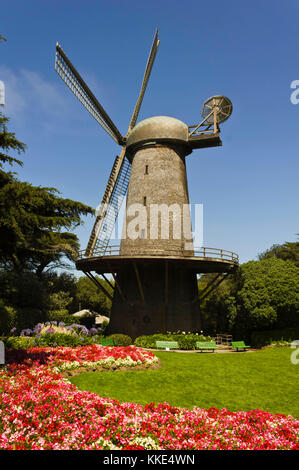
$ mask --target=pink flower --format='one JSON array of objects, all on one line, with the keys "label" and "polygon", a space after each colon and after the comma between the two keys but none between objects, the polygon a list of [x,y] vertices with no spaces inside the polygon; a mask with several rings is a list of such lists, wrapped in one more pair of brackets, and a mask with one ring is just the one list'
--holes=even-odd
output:
[{"label": "pink flower", "polygon": [[35,348],[7,352],[8,366],[0,371],[0,448],[11,450],[105,449],[146,449],[179,450],[224,449],[253,450],[288,449],[299,450],[299,420],[290,416],[276,415],[258,410],[234,412],[212,408],[206,410],[195,407],[191,410],[174,407],[166,403],[141,405],[134,403],[123,403],[85,391],[80,391],[62,376],[58,369],[68,364],[98,363],[104,359],[119,365],[120,361],[154,361],[155,357],[151,352],[133,347],[106,347],[92,345],[75,348]]}]

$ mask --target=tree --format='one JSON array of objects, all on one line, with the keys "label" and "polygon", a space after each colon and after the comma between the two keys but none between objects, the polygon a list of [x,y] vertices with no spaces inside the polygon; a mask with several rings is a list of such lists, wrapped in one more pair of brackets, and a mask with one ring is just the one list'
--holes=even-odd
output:
[{"label": "tree", "polygon": [[35,187],[28,183],[15,180],[5,185],[0,191],[0,197],[5,208],[0,215],[0,235],[3,241],[0,254],[0,262],[8,268],[18,271],[32,270],[39,276],[49,264],[53,268],[63,265],[62,259],[65,255],[70,261],[75,259],[79,248],[79,243],[76,235],[69,232],[81,223],[81,216],[92,212],[92,210],[83,204],[70,200],[57,197],[57,191],[52,188]]},{"label": "tree", "polygon": [[19,331],[25,328],[32,328],[37,323],[46,321],[50,304],[49,293],[43,280],[38,278],[35,273],[31,272],[22,273],[11,271],[0,270],[0,275],[1,295],[0,304],[2,300],[3,309],[0,313],[1,318],[6,311],[7,321],[7,327],[5,328],[2,322],[2,333],[7,334],[11,328],[10,324]]},{"label": "tree", "polygon": [[50,278],[50,269],[66,266],[66,260],[76,260],[79,247],[78,237],[71,231],[82,222],[81,217],[94,212],[92,208],[79,202],[60,197],[59,192],[54,188],[35,186],[27,182],[18,181],[15,172],[6,170],[5,166],[23,165],[22,161],[16,157],[27,149],[25,144],[17,139],[14,133],[8,131],[7,126],[9,119],[0,113],[0,272],[1,293],[0,306],[0,313],[2,320],[1,331],[7,331],[12,323],[19,329],[31,327],[38,322],[46,320],[50,314],[65,314],[71,307],[74,297],[74,280]]},{"label": "tree", "polygon": [[273,257],[264,259],[260,261],[251,261],[241,266],[240,271],[240,282],[237,286],[236,299],[238,306],[238,315],[236,320],[240,323],[245,320],[248,329],[253,330],[269,329],[269,327],[280,328],[299,325],[299,268],[295,266],[292,262]]},{"label": "tree", "polygon": [[276,244],[272,245],[269,249],[258,255],[259,260],[275,257],[280,259],[292,261],[299,268],[299,242],[286,242],[280,245]]},{"label": "tree", "polygon": [[[235,291],[236,275],[231,275],[222,282],[217,288],[213,289],[209,295],[202,301],[200,303],[200,307],[202,327],[205,334],[215,335],[217,333],[224,333],[230,331],[232,326],[230,320],[233,315],[232,314],[235,308],[235,299],[232,293]],[[213,274],[208,273],[201,276],[198,284],[199,292],[204,290],[215,277],[215,273]],[[230,311],[232,315],[228,315]]]},{"label": "tree", "polygon": [[280,259],[272,256],[258,261],[251,261],[240,266],[237,272],[227,280],[222,283],[208,298],[203,306],[202,316],[204,329],[213,329],[218,332],[223,331],[229,331],[237,338],[250,338],[251,332],[265,330],[299,326],[299,269],[293,262]]},{"label": "tree", "polygon": [[[105,295],[91,280],[86,277],[80,277],[76,283],[77,289],[76,299],[78,303],[78,309],[88,309],[95,312],[103,315],[108,316],[111,308],[111,301]],[[108,283],[104,281],[98,276],[96,278],[104,287],[108,292],[112,294],[112,290]]]},{"label": "tree", "polygon": [[0,155],[0,176],[5,175],[5,173],[2,168],[4,163],[8,163],[12,166],[15,162],[16,163],[22,166],[23,162],[5,153],[7,150],[13,150],[19,154],[25,151],[26,145],[22,142],[16,139],[15,133],[8,132],[7,127],[7,123],[9,122],[9,118],[5,117],[1,112],[0,115],[0,150],[1,148]]},{"label": "tree", "polygon": [[21,161],[7,154],[7,151],[15,151],[19,153],[25,151],[25,144],[17,140],[14,134],[7,131],[8,118],[0,114],[0,236],[1,240],[0,255],[0,264],[7,269],[19,272],[33,271],[40,277],[46,268],[54,268],[64,266],[63,258],[73,261],[76,257],[79,247],[77,236],[70,231],[82,223],[81,217],[95,212],[92,208],[79,202],[60,197],[59,192],[55,188],[37,187],[25,182],[21,182],[16,178],[15,173],[4,171],[3,167],[4,163],[22,165]]}]

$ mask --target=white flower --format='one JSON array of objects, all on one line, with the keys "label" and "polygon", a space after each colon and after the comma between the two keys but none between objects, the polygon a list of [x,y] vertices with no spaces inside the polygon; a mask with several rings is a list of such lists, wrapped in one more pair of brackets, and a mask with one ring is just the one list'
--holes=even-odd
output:
[{"label": "white flower", "polygon": [[145,449],[154,450],[160,450],[160,448],[157,442],[149,436],[147,437],[141,437],[136,436],[132,442],[132,444],[136,444],[141,446],[145,448]]}]

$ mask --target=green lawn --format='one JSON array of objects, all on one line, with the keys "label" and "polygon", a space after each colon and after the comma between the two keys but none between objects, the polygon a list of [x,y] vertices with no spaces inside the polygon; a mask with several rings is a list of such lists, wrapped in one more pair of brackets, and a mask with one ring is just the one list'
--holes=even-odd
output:
[{"label": "green lawn", "polygon": [[194,406],[208,408],[213,406],[219,409],[226,408],[232,411],[257,409],[299,417],[299,403],[298,399],[299,381],[299,365],[293,365],[290,360],[290,355],[293,350],[288,347],[278,347],[258,351],[236,352],[231,354],[156,352],[163,366],[156,370],[103,372],[85,373],[71,378],[72,382],[81,390],[86,390],[122,401],[135,402],[143,404],[151,402],[167,402],[172,405],[191,409]]}]

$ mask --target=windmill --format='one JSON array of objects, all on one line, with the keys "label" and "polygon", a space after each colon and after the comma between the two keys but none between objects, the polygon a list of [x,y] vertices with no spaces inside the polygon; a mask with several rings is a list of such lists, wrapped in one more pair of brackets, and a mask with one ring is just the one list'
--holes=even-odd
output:
[{"label": "windmill", "polygon": [[[221,145],[219,124],[227,119],[232,111],[232,104],[228,98],[218,95],[208,99],[202,107],[202,119],[198,124],[190,126],[170,116],[155,116],[137,123],[139,112],[159,45],[158,30],[156,30],[148,58],[139,95],[125,136],[122,135],[57,42],[56,47],[55,70],[81,103],[121,148],[120,154],[115,159],[86,249],[81,252],[76,264],[77,269],[82,270],[112,301],[110,328],[113,332],[126,333],[133,338],[141,334],[182,329],[195,332],[200,329],[199,305],[201,300],[238,266],[238,255],[229,251],[212,248],[195,248],[193,244],[185,159],[193,150]],[[120,246],[110,246],[111,237],[123,200],[127,194],[127,202],[123,236]],[[215,272],[216,276],[198,297],[197,274],[205,272]],[[142,214],[131,235],[127,237],[137,205]],[[113,297],[96,278],[93,271],[104,278],[114,290]],[[114,287],[107,277],[108,272],[115,280]],[[164,236],[163,222],[168,228],[168,236]],[[152,208],[157,209],[153,223]]]}]

